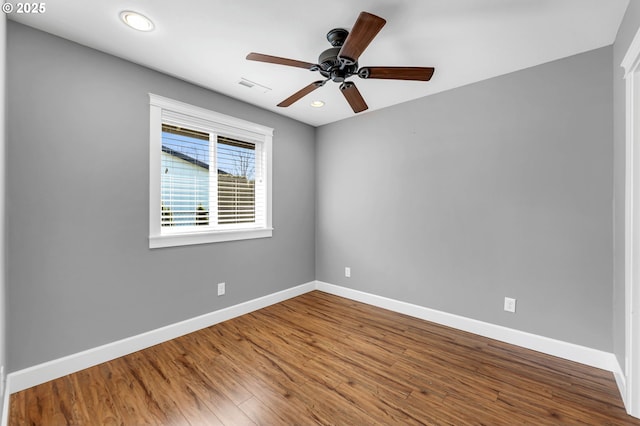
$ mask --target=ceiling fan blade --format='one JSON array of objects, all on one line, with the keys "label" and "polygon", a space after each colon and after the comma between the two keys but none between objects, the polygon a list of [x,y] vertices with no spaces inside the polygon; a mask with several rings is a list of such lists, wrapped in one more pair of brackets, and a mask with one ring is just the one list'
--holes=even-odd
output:
[{"label": "ceiling fan blade", "polygon": [[276,64],[295,67],[303,68],[311,70],[313,66],[314,68],[318,65],[311,63],[290,59],[252,52],[247,55],[246,59],[248,60],[257,61]]},{"label": "ceiling fan blade", "polygon": [[351,64],[357,62],[358,58],[386,23],[385,19],[364,11],[361,12],[352,29],[345,41],[338,55],[338,56],[344,63]]},{"label": "ceiling fan blade", "polygon": [[345,82],[341,84],[340,89],[342,93],[351,107],[354,113],[358,113],[368,109],[368,107],[365,101],[361,95],[359,91],[353,82]]},{"label": "ceiling fan blade", "polygon": [[278,104],[277,106],[282,107],[287,107],[291,105],[300,99],[318,88],[323,86],[326,81],[321,80],[312,83],[300,90]]},{"label": "ceiling fan blade", "polygon": [[431,67],[363,67],[358,71],[358,75],[362,78],[367,79],[369,78],[374,79],[385,79],[406,80],[429,81],[433,75],[435,69]]}]

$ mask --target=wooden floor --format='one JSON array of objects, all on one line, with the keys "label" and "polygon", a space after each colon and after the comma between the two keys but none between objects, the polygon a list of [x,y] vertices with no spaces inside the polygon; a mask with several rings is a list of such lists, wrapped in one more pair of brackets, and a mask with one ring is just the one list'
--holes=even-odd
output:
[{"label": "wooden floor", "polygon": [[172,425],[310,425],[314,424],[363,425],[385,424],[484,425],[553,424],[640,425],[640,421],[626,415],[611,373],[469,334],[316,291],[12,395],[10,402],[10,425],[134,425],[149,424]]}]

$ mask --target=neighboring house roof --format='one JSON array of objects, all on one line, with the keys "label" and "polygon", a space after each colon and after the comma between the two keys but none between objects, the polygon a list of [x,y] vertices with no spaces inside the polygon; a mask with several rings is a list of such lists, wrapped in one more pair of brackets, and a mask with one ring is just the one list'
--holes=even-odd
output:
[{"label": "neighboring house roof", "polygon": [[[209,164],[199,160],[187,155],[182,152],[175,150],[164,145],[162,145],[162,151],[170,155],[172,155],[183,160],[208,170],[209,168]],[[218,174],[230,174],[222,170],[218,169]]]}]

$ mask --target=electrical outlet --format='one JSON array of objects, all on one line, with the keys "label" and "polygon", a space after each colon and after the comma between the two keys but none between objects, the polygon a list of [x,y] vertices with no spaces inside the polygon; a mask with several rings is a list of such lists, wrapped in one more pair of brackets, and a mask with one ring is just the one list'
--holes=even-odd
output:
[{"label": "electrical outlet", "polygon": [[217,290],[218,296],[221,296],[225,294],[225,288],[226,286],[224,282],[220,283],[218,283],[218,287]]},{"label": "electrical outlet", "polygon": [[349,267],[345,267],[345,277],[350,278],[351,276],[351,268]]},{"label": "electrical outlet", "polygon": [[515,313],[516,311],[516,299],[507,297],[505,297],[504,300],[504,309],[505,311]]}]

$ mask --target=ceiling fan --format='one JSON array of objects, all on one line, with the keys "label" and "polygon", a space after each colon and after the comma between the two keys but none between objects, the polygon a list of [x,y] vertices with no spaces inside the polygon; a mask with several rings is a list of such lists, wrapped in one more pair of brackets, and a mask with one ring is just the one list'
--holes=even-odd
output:
[{"label": "ceiling fan", "polygon": [[368,106],[354,83],[345,80],[355,75],[364,79],[390,79],[401,80],[430,81],[435,69],[431,67],[359,67],[358,62],[359,57],[386,23],[385,19],[363,11],[359,16],[350,32],[342,28],[333,29],[327,33],[327,39],[333,47],[322,52],[319,56],[317,64],[252,52],[247,55],[247,60],[264,62],[307,69],[314,72],[318,71],[326,79],[316,81],[303,88],[278,104],[279,107],[288,107],[306,95],[323,86],[330,80],[340,84],[340,90],[355,113],[367,110]]}]

